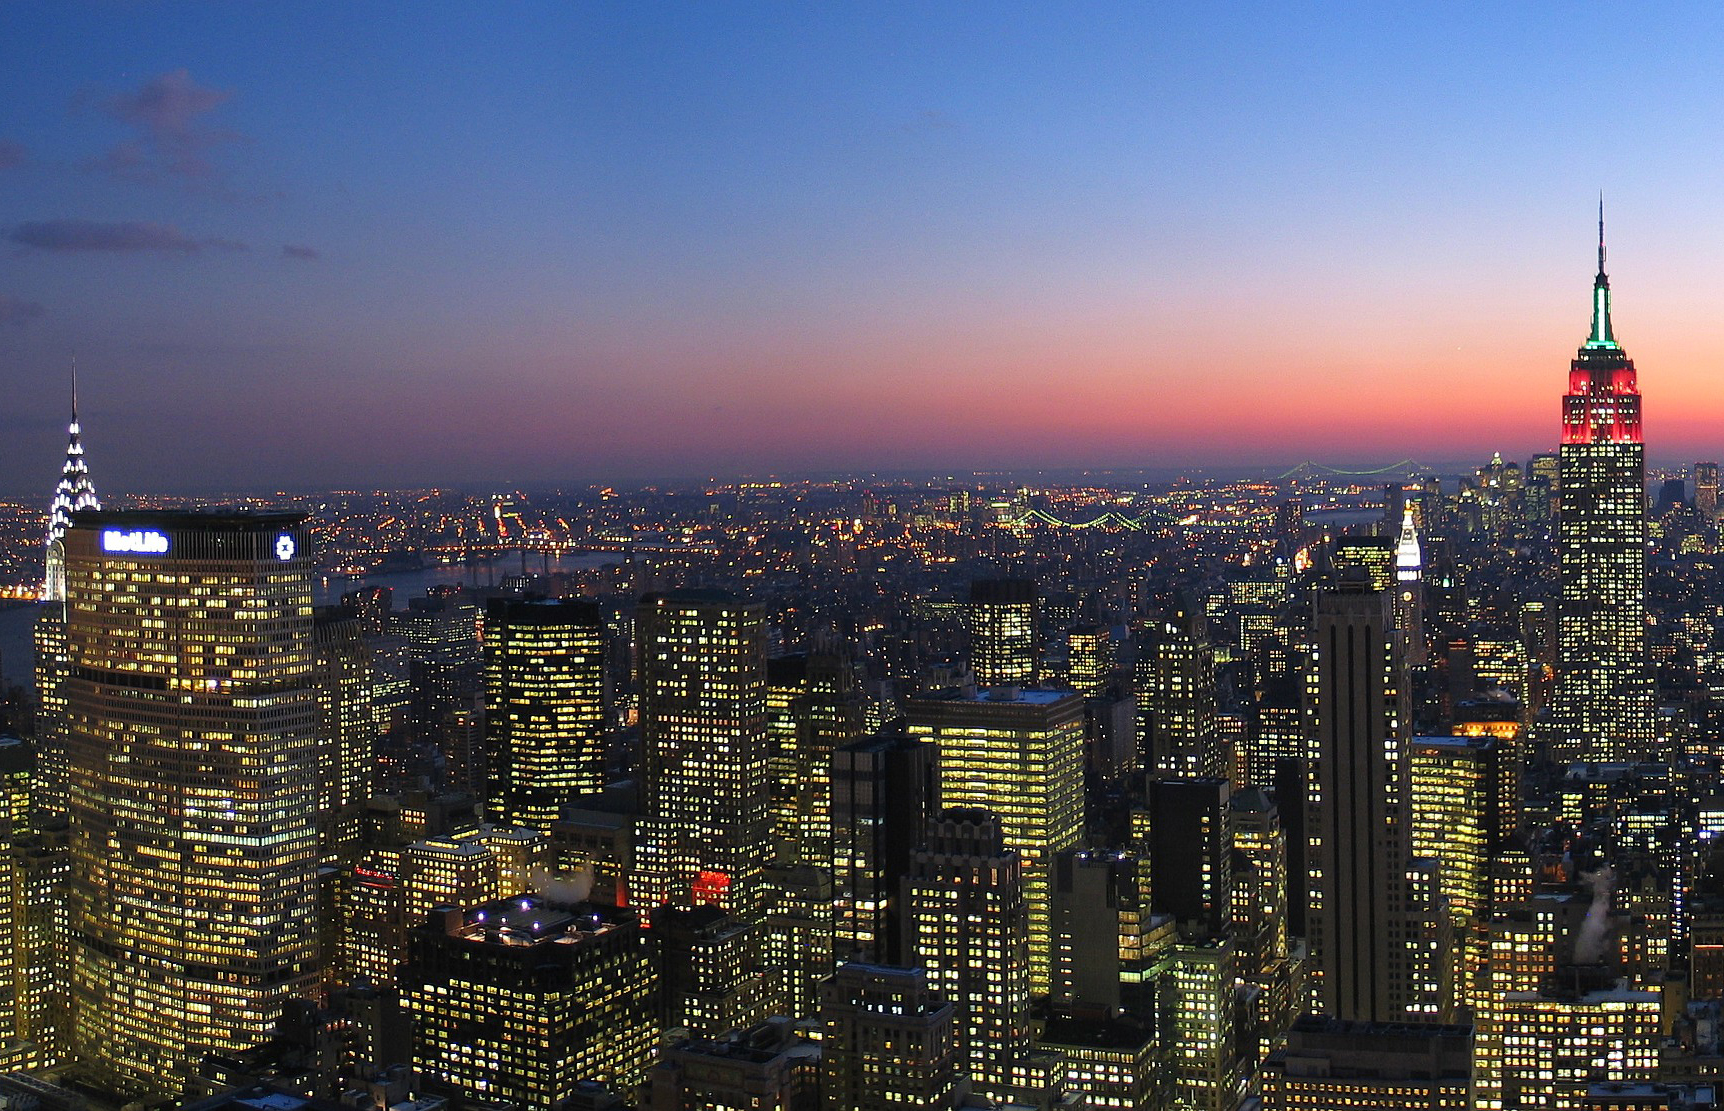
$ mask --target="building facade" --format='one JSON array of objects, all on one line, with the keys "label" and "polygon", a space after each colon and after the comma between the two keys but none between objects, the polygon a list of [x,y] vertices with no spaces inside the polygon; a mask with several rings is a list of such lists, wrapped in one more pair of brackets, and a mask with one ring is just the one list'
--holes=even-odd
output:
[{"label": "building facade", "polygon": [[312,989],[316,970],[317,769],[309,535],[302,516],[292,514],[89,512],[76,515],[65,537],[69,673],[65,685],[69,770],[72,1045],[96,1084],[123,1094],[163,1094],[177,1090],[176,1077],[208,1047],[248,1046],[264,1040],[285,1002]]}]

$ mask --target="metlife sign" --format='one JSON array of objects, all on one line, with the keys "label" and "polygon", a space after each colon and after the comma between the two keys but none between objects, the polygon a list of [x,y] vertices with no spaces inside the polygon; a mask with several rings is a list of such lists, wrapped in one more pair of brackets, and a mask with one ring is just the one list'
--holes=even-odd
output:
[{"label": "metlife sign", "polygon": [[166,533],[156,529],[129,529],[109,528],[103,530],[101,536],[101,547],[104,552],[124,554],[163,555],[169,551],[170,541]]}]

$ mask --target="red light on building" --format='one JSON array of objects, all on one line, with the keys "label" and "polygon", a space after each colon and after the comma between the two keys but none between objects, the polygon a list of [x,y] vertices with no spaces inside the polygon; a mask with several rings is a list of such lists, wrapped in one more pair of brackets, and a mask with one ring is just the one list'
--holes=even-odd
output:
[{"label": "red light on building", "polygon": [[722,905],[728,895],[732,880],[726,872],[703,870],[698,875],[692,886],[693,901],[698,904],[704,903]]}]

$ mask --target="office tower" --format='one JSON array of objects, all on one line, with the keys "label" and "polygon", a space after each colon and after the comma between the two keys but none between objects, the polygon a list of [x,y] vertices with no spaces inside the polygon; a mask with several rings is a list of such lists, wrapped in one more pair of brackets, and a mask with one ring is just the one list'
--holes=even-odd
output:
[{"label": "office tower", "polygon": [[69,874],[68,834],[64,821],[36,832],[15,834],[11,855],[16,877],[15,899],[19,899],[14,942],[15,1000],[22,1035],[30,1044],[28,1067],[40,1068],[60,1064],[66,1060],[67,926],[66,886]]},{"label": "office tower", "polygon": [[1232,843],[1229,817],[1231,786],[1226,778],[1156,780],[1147,784],[1148,822],[1135,825],[1148,836],[1135,847],[1148,866],[1150,905],[1155,912],[1172,915],[1185,939],[1213,938],[1226,934],[1231,915],[1231,877]]},{"label": "office tower", "polygon": [[546,831],[581,796],[601,790],[606,783],[606,748],[604,623],[597,605],[573,601],[491,599],[486,611],[484,655],[485,717],[491,761],[488,811],[496,822]]},{"label": "office tower", "polygon": [[769,893],[769,907],[760,924],[762,961],[776,979],[785,1013],[805,1017],[818,1011],[818,984],[832,973],[834,965],[835,901],[831,870],[805,865],[768,867],[763,878]]},{"label": "office tower", "polygon": [[907,700],[905,710],[909,733],[930,739],[937,745],[941,806],[983,809],[995,814],[1005,843],[1021,855],[1025,898],[1028,905],[1031,984],[1036,994],[1046,994],[1050,984],[1051,937],[1049,875],[1054,855],[1077,844],[1083,832],[1082,698],[1072,692],[1001,687],[979,692],[950,691],[935,697]]},{"label": "office tower", "polygon": [[910,874],[903,883],[906,961],[928,969],[931,991],[956,1005],[962,1067],[970,1073],[977,1091],[997,1100],[1013,1091],[1013,1069],[1030,1045],[1030,982],[1028,924],[1020,854],[1005,843],[1001,823],[990,813],[973,809],[949,809],[929,826],[926,844],[913,855]]},{"label": "office tower", "polygon": [[1226,776],[1229,771],[1218,733],[1213,649],[1202,637],[1172,622],[1160,621],[1148,623],[1138,634],[1136,676],[1139,764],[1151,778],[1178,778]]},{"label": "office tower", "polygon": [[1236,1017],[1237,951],[1232,937],[1224,936],[1177,941],[1165,954],[1160,972],[1161,1012],[1159,1020],[1167,1039],[1172,1106],[1200,1111],[1232,1111],[1238,1104],[1244,1066]]},{"label": "office tower", "polygon": [[1297,675],[1288,670],[1264,675],[1255,690],[1252,719],[1248,728],[1246,758],[1244,762],[1244,785],[1269,788],[1276,783],[1278,771],[1288,760],[1303,761],[1306,753],[1306,730],[1304,718],[1303,692]]},{"label": "office tower", "polygon": [[1475,1006],[1488,950],[1486,928],[1491,916],[1491,860],[1508,847],[1517,823],[1515,806],[1519,780],[1504,743],[1493,738],[1414,737],[1408,749],[1409,828],[1412,857],[1435,861],[1441,902],[1449,917],[1455,943],[1449,977],[1458,1005]]},{"label": "office tower", "polygon": [[681,1040],[662,1051],[650,1074],[645,1111],[821,1111],[822,1047],[800,1036],[789,1018],[777,1017],[756,1025],[714,1036]]},{"label": "office tower", "polygon": [[67,763],[66,708],[65,684],[70,671],[67,649],[65,601],[44,602],[33,626],[34,677],[37,696],[36,735],[38,765],[33,802],[38,813],[48,822],[62,820],[66,815]]},{"label": "office tower", "polygon": [[[341,866],[337,901],[340,917],[338,936],[339,967],[327,971],[330,982],[349,985],[362,978],[379,987],[392,987],[406,955],[408,930],[421,924],[429,911],[443,904],[471,907],[504,891],[503,877],[506,870],[481,833],[473,800],[461,795],[414,801],[379,795],[368,801],[361,825],[362,845],[352,861]],[[475,859],[474,868],[463,875],[461,861]],[[510,891],[524,890],[511,876]]]},{"label": "office tower", "polygon": [[930,820],[941,809],[936,745],[905,734],[879,734],[840,748],[832,756],[834,850],[831,864],[835,901],[835,954],[838,959],[895,965],[902,963],[900,885]]},{"label": "office tower", "polygon": [[1625,911],[1609,908],[1609,894],[1598,890],[1593,895],[1546,893],[1499,911],[1489,925],[1488,987],[1480,992],[1476,1024],[1477,1106],[1505,1111],[1530,1107],[1581,1108],[1588,1083],[1644,1083],[1652,1079],[1659,1060],[1662,1003],[1659,992],[1646,984],[1648,968],[1635,957],[1630,928],[1636,925]]},{"label": "office tower", "polygon": [[699,1038],[712,1038],[734,1029],[751,1026],[781,1011],[784,1000],[783,986],[763,965],[761,927],[737,920],[716,905],[704,904],[689,907],[670,905],[655,907],[651,920],[653,942],[660,975],[660,1013],[665,1030]]},{"label": "office tower", "polygon": [[1335,540],[1331,557],[1331,566],[1337,578],[1346,578],[1349,570],[1356,569],[1363,570],[1373,589],[1388,591],[1394,585],[1398,563],[1398,543],[1386,537],[1366,536],[1342,536]]},{"label": "office tower", "polygon": [[1050,1016],[1036,1044],[1039,1049],[1066,1061],[1065,1091],[1088,1108],[1155,1108],[1167,1105],[1160,1097],[1164,1088],[1161,1045],[1153,1022],[1130,1015],[1105,1016],[1089,1014],[1057,1014]]},{"label": "office tower", "polygon": [[1049,998],[1056,1010],[1066,1013],[1098,1014],[1110,1017],[1127,1008],[1143,1018],[1154,1014],[1154,1004],[1150,967],[1153,956],[1144,942],[1152,927],[1148,904],[1142,896],[1137,860],[1128,853],[1071,849],[1056,856],[1053,879],[1054,939],[1053,980]]},{"label": "office tower", "polygon": [[555,903],[541,896],[516,896],[464,911],[452,909],[410,931],[411,959],[402,974],[401,1006],[412,1024],[414,1065],[429,1091],[467,1101],[493,1101],[552,1111],[572,1097],[581,1081],[597,1081],[620,1090],[643,1082],[660,1034],[653,1000],[658,982],[635,913],[601,903]]},{"label": "office tower", "polygon": [[1361,1111],[1473,1111],[1473,1032],[1470,1026],[1365,1023],[1308,1015],[1299,1019],[1288,1033],[1283,1045],[1270,1055],[1261,1071],[1262,1111],[1340,1108]]},{"label": "office tower", "polygon": [[1115,648],[1111,632],[1105,625],[1080,625],[1070,629],[1067,634],[1068,660],[1068,682],[1071,687],[1087,697],[1094,697],[1102,694],[1113,671],[1115,660]]},{"label": "office tower", "polygon": [[20,738],[0,735],[0,1068],[8,1072],[55,1063],[52,1057],[52,1030],[45,1027],[42,1003],[36,996],[54,984],[32,982],[32,973],[40,969],[43,954],[31,952],[44,939],[30,925],[28,878],[24,855],[30,843],[31,782],[36,762],[32,748]]},{"label": "office tower", "polygon": [[972,581],[968,611],[971,640],[971,665],[978,684],[985,687],[1009,685],[1034,685],[1039,679],[1041,651],[1038,627],[1040,594],[1036,583],[1028,580],[999,579]]},{"label": "office tower", "polygon": [[1354,579],[1317,593],[1309,713],[1314,730],[1308,783],[1306,833],[1310,840],[1310,949],[1317,1006],[1325,1015],[1352,1021],[1392,1022],[1404,1019],[1412,1000],[1409,942],[1414,931],[1407,912],[1406,874],[1410,851],[1405,824],[1404,766],[1408,716],[1406,679],[1390,596]]},{"label": "office tower", "polygon": [[1542,453],[1531,456],[1528,463],[1526,488],[1524,494],[1524,511],[1529,523],[1539,524],[1552,521],[1558,496],[1560,465],[1559,455],[1552,453]]},{"label": "office tower", "polygon": [[76,511],[101,508],[84,457],[77,411],[75,366],[72,381],[72,408],[65,462],[51,502],[46,543],[46,566],[43,605],[33,629],[35,656],[34,675],[38,700],[36,736],[38,763],[35,779],[35,808],[48,818],[64,817],[67,767],[64,685],[69,666],[66,654],[65,569],[64,536]]},{"label": "office tower", "polygon": [[435,729],[438,749],[443,757],[441,784],[446,791],[482,798],[488,795],[487,781],[491,771],[486,749],[487,727],[483,696],[476,698],[468,705],[444,712]]},{"label": "office tower", "polygon": [[411,711],[422,735],[429,737],[447,712],[467,706],[482,688],[480,649],[478,639],[479,610],[475,601],[459,592],[448,592],[409,600],[407,610],[396,615],[395,626],[406,638],[412,691]]},{"label": "office tower", "polygon": [[1695,485],[1695,508],[1705,521],[1714,522],[1718,517],[1719,466],[1717,462],[1698,462],[1694,465]]},{"label": "office tower", "polygon": [[317,758],[309,533],[300,514],[88,512],[79,514],[65,536],[69,673],[66,684],[69,765],[72,1048],[98,1086],[130,1094],[168,1094],[178,1090],[177,1076],[208,1048],[244,1046],[263,1041],[285,1002],[310,990],[316,978]]},{"label": "office tower", "polygon": [[1520,1111],[1533,1108],[1578,1109],[1593,1106],[1585,1100],[1590,1086],[1601,1084],[1647,1084],[1656,1077],[1662,1033],[1660,993],[1607,983],[1583,984],[1580,989],[1550,984],[1539,990],[1489,995],[1481,1006],[1475,1052],[1477,1086],[1475,1107],[1497,1111]]},{"label": "office tower", "polygon": [[823,1105],[830,1111],[897,1111],[901,1108],[948,1110],[963,1105],[970,1084],[960,1066],[954,1004],[933,994],[927,970],[853,962],[841,965],[821,989]]},{"label": "office tower", "polygon": [[1411,667],[1423,666],[1426,661],[1426,648],[1423,624],[1423,558],[1411,509],[1405,511],[1395,551],[1395,607],[1396,626],[1402,633],[1407,665]]},{"label": "office tower", "polygon": [[742,920],[756,920],[764,912],[766,895],[761,879],[769,821],[770,796],[765,701],[765,635],[763,607],[719,590],[688,589],[643,597],[637,612],[643,801],[642,842],[638,851],[639,876],[631,897],[640,906],[692,898],[719,902]]},{"label": "office tower", "polygon": [[1230,812],[1233,848],[1232,927],[1239,975],[1250,1015],[1241,1015],[1241,1052],[1254,1062],[1277,1040],[1303,1008],[1303,959],[1293,951],[1288,923],[1289,871],[1287,840],[1275,802],[1261,789],[1251,787],[1231,797]]},{"label": "office tower", "polygon": [[832,851],[832,757],[835,750],[858,739],[863,731],[865,704],[852,660],[832,646],[823,646],[807,654],[768,660],[769,723],[774,743],[774,826],[779,856],[784,863],[829,868]]},{"label": "office tower", "polygon": [[319,851],[322,863],[331,865],[359,850],[362,815],[371,793],[371,773],[377,737],[370,653],[363,620],[336,610],[318,610],[314,622],[314,688],[318,711],[317,750]]},{"label": "office tower", "polygon": [[1551,715],[1553,750],[1563,760],[1614,761],[1652,759],[1655,736],[1655,700],[1646,652],[1646,519],[1644,457],[1636,370],[1613,335],[1600,213],[1599,270],[1595,278],[1591,334],[1572,363],[1563,415],[1557,524],[1559,652]]}]

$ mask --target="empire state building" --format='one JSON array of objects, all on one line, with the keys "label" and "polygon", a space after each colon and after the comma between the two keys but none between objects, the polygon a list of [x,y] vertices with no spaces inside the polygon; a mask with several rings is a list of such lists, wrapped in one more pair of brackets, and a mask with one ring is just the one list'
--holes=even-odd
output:
[{"label": "empire state building", "polygon": [[1594,284],[1591,333],[1571,364],[1559,452],[1559,502],[1556,543],[1559,564],[1558,661],[1552,715],[1555,754],[1563,760],[1616,761],[1652,759],[1656,730],[1655,698],[1646,649],[1646,561],[1647,525],[1640,399],[1634,366],[1613,335],[1601,205],[1598,269]]}]

